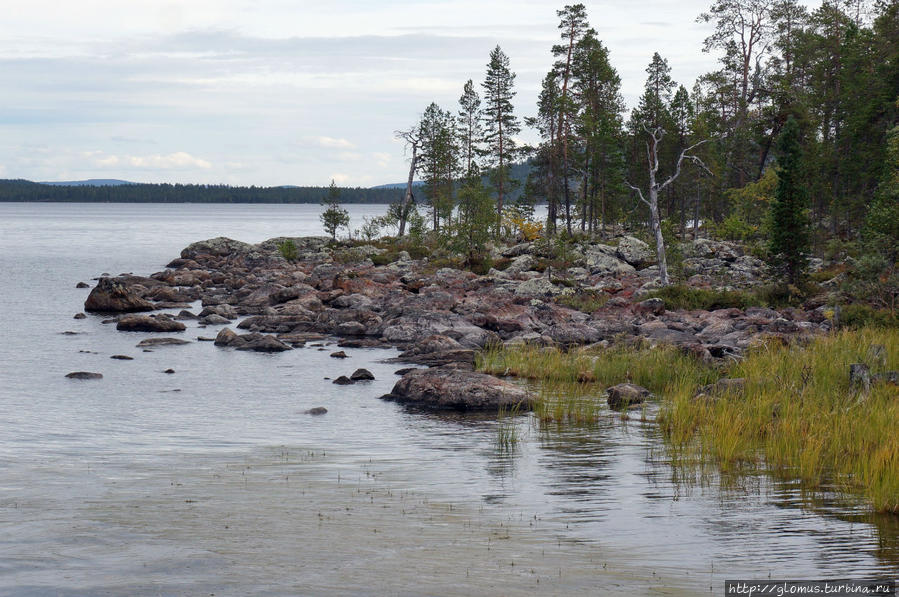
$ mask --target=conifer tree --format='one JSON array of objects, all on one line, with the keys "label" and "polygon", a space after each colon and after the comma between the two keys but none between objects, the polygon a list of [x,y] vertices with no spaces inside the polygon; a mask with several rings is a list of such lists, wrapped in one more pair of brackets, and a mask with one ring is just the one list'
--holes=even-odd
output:
[{"label": "conifer tree", "polygon": [[770,230],[769,247],[772,263],[790,284],[796,284],[801,281],[807,267],[807,254],[809,250],[809,226],[806,212],[807,194],[802,178],[801,154],[799,125],[792,115],[787,121],[778,140],[778,183],[769,216],[769,226]]},{"label": "conifer tree", "polygon": [[321,221],[326,232],[336,241],[336,231],[342,227],[347,228],[349,225],[349,216],[348,211],[340,206],[339,201],[341,193],[334,180],[332,179],[328,192],[323,201],[323,205],[327,207],[320,217]]},{"label": "conifer tree", "polygon": [[481,103],[481,99],[474,87],[473,82],[470,78],[464,86],[463,93],[459,100],[460,108],[458,114],[460,141],[462,156],[465,161],[465,176],[470,178],[476,174],[478,168],[476,159],[481,153],[479,142],[483,135]]},{"label": "conifer tree", "polygon": [[498,233],[501,225],[505,193],[511,182],[508,171],[509,164],[516,152],[515,143],[512,137],[520,132],[520,124],[513,111],[512,100],[515,95],[514,87],[515,75],[509,68],[509,59],[498,45],[491,53],[484,82],[482,84],[484,91],[484,124],[485,134],[484,139],[488,149],[489,164],[492,168],[491,175],[492,182],[497,192],[497,217],[496,228]]}]

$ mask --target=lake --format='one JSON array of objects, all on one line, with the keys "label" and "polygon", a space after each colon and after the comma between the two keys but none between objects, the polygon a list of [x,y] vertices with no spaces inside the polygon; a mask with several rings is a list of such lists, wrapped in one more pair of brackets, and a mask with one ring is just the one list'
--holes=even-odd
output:
[{"label": "lake", "polygon": [[[74,286],[103,274],[158,272],[190,242],[221,235],[253,243],[275,236],[322,235],[317,205],[69,204],[0,204],[0,269],[4,282],[0,315],[0,595],[284,595],[305,594],[400,595],[530,595],[534,594],[673,595],[722,594],[724,579],[811,578],[895,578],[899,572],[899,521],[839,502],[826,493],[811,495],[760,474],[724,479],[712,471],[693,475],[672,467],[655,424],[610,413],[591,427],[554,429],[524,414],[513,421],[520,441],[509,450],[499,445],[497,418],[421,414],[378,399],[397,381],[392,349],[348,349],[345,362],[328,357],[333,346],[311,346],[276,354],[231,351],[202,341],[145,352],[134,346],[149,334],[119,332],[96,316],[75,320],[89,291]],[[375,382],[337,387],[328,380],[360,367],[373,371]],[[385,206],[349,206],[354,228]],[[102,372],[100,381],[69,380],[64,374],[78,370]],[[217,328],[188,328],[184,339],[216,334]],[[325,406],[328,414],[314,418],[303,411]],[[119,353],[134,360],[109,359]]]}]

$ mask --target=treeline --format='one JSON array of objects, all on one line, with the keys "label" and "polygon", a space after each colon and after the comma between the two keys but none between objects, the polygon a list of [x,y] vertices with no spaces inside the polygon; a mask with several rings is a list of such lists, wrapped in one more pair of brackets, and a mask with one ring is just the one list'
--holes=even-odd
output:
[{"label": "treeline", "polygon": [[[508,166],[526,154],[534,165],[515,204],[549,203],[548,233],[592,233],[613,222],[646,224],[657,233],[686,234],[690,223],[701,222],[729,237],[764,239],[778,181],[777,141],[790,117],[798,124],[799,163],[796,177],[806,192],[811,242],[819,251],[830,239],[860,239],[875,210],[880,218],[899,218],[898,198],[884,187],[899,176],[887,164],[888,135],[899,123],[899,4],[894,0],[827,0],[812,10],[793,0],[717,0],[697,20],[714,26],[702,49],[717,57],[717,68],[691,83],[673,81],[668,60],[648,47],[647,79],[639,103],[627,114],[620,90],[621,80],[608,50],[589,23],[584,4],[569,5],[558,11],[560,39],[550,50],[556,61],[545,77],[534,115],[519,121],[514,109],[515,77],[509,59],[498,45],[491,53],[482,83],[465,82],[457,107],[448,110],[432,102],[415,125],[399,133],[414,155],[412,170],[422,177],[432,228],[446,227],[466,214],[466,201],[475,200],[476,208],[467,212],[481,213],[483,200],[474,181],[484,175],[498,230],[515,184]],[[536,147],[517,147],[515,140],[523,125],[537,129],[543,141]]]},{"label": "treeline", "polygon": [[[22,180],[0,180],[0,202],[110,202],[135,203],[320,203],[328,197],[329,187],[239,187],[222,185],[174,184],[131,184],[112,186],[53,186]],[[340,202],[347,203],[386,204],[397,201],[402,195],[402,190],[384,188],[340,188]]]}]

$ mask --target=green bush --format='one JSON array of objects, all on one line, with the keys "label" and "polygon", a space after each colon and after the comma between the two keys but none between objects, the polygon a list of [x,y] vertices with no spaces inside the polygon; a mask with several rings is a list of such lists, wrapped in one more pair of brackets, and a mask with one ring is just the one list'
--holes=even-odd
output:
[{"label": "green bush", "polygon": [[584,290],[570,295],[561,295],[554,300],[557,304],[589,314],[594,312],[604,306],[609,301],[609,295],[602,291],[590,290]]},{"label": "green bush", "polygon": [[895,312],[883,309],[877,309],[865,304],[849,304],[841,306],[840,311],[839,322],[840,326],[852,329],[860,329],[866,327],[899,329],[899,315]]},{"label": "green bush", "polygon": [[292,262],[298,260],[298,250],[293,240],[288,239],[278,244],[278,249],[280,253],[287,261]]}]

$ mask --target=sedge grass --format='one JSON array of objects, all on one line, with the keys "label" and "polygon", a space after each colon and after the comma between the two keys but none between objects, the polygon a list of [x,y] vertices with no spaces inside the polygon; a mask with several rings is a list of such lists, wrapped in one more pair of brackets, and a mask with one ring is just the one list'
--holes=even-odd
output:
[{"label": "sedge grass", "polygon": [[[673,348],[623,348],[562,350],[529,346],[490,349],[478,355],[478,369],[498,375],[512,375],[533,380],[538,388],[534,411],[539,421],[559,425],[582,425],[595,422],[601,414],[601,394],[605,387],[627,381],[641,385],[662,398],[657,420],[668,450],[678,462],[693,462],[700,466],[716,465],[721,472],[731,474],[762,470],[784,480],[798,480],[804,491],[833,490],[850,499],[861,495],[877,511],[899,514],[899,388],[888,383],[875,383],[867,393],[854,392],[849,385],[849,364],[869,361],[872,346],[883,346],[881,362],[871,364],[875,371],[899,370],[899,330],[867,328],[859,330],[843,330],[798,347],[772,343],[752,349],[743,360],[715,368]],[[745,379],[744,385],[709,399],[694,398],[697,388],[723,377]]]}]

